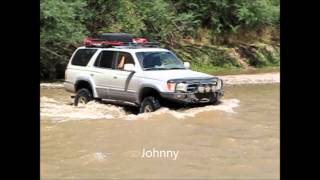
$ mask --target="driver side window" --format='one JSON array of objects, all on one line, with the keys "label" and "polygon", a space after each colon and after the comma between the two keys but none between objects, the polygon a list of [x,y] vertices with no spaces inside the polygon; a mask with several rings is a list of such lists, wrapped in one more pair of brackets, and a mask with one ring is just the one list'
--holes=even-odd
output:
[{"label": "driver side window", "polygon": [[130,53],[123,52],[119,52],[116,65],[116,69],[121,70],[125,69],[124,68],[124,65],[127,64],[131,64],[135,65],[134,61]]}]

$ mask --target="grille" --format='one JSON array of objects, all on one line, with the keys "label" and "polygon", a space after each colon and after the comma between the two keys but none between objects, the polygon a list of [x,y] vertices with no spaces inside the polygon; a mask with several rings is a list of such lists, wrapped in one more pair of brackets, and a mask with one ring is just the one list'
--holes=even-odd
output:
[{"label": "grille", "polygon": [[191,84],[187,86],[187,91],[189,92],[193,92],[197,91],[198,87],[198,85],[196,84]]}]

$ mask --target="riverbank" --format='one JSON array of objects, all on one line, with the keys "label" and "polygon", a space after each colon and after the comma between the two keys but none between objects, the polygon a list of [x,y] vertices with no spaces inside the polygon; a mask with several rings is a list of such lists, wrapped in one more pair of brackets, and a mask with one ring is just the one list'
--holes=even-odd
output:
[{"label": "riverbank", "polygon": [[230,75],[218,76],[223,79],[225,85],[229,85],[248,84],[267,84],[280,83],[280,74],[279,72],[276,72],[272,73],[254,74],[248,74],[234,75]]},{"label": "riverbank", "polygon": [[[228,75],[226,75],[218,76],[223,79],[224,83],[224,85],[230,85],[249,84],[265,84],[276,83],[280,83],[280,73],[278,72],[274,72],[270,73],[252,74]],[[63,82],[59,81],[61,82],[42,83],[40,83],[40,87],[43,88],[63,88]]]},{"label": "riverbank", "polygon": [[193,70],[217,76],[232,75],[236,75],[251,74],[255,74],[274,73],[279,73],[280,71],[280,66],[275,66],[277,67],[271,67],[253,68],[254,67],[246,68],[222,68],[214,67],[216,68],[205,70],[207,69],[203,69],[196,67],[191,70]]}]

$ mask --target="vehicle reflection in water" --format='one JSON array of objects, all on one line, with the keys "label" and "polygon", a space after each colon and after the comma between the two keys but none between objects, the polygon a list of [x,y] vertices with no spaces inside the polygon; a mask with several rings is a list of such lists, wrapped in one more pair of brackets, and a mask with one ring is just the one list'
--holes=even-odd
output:
[{"label": "vehicle reflection in water", "polygon": [[[252,179],[279,179],[279,84],[270,84],[268,85],[241,85],[225,87],[225,94],[220,105],[171,110],[167,108],[163,108],[153,113],[136,115],[126,108],[92,102],[85,106],[75,107],[71,105],[70,95],[61,88],[41,88],[41,178],[46,179],[70,179],[154,178],[160,179],[171,178],[206,178],[217,179],[221,178]],[[141,158],[142,148],[151,149],[175,150],[180,152],[177,161],[166,159],[157,158],[151,159]]]}]

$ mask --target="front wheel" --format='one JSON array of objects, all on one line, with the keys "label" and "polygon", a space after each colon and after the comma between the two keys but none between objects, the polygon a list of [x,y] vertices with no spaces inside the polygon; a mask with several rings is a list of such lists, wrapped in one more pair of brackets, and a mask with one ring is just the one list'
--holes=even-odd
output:
[{"label": "front wheel", "polygon": [[139,113],[144,113],[153,112],[160,108],[161,107],[160,103],[156,98],[152,96],[147,96],[149,97],[145,97],[142,102],[139,110]]},{"label": "front wheel", "polygon": [[216,95],[212,97],[211,96],[209,104],[214,105],[216,105],[220,103],[220,98]]},{"label": "front wheel", "polygon": [[82,104],[86,104],[93,99],[91,94],[89,90],[84,88],[80,89],[76,92],[76,95],[74,100],[74,104],[76,107],[79,103]]}]

